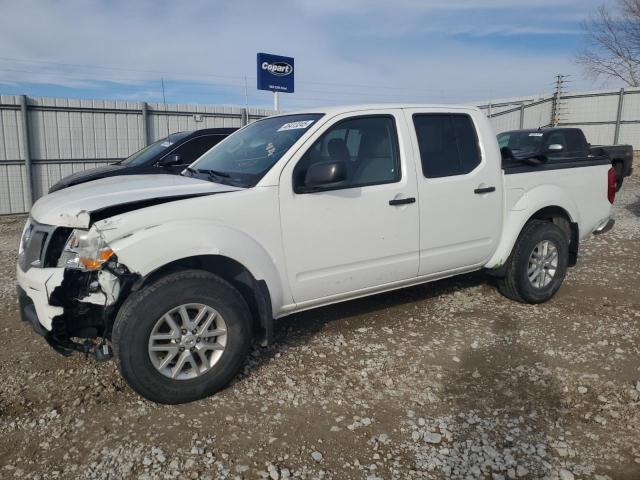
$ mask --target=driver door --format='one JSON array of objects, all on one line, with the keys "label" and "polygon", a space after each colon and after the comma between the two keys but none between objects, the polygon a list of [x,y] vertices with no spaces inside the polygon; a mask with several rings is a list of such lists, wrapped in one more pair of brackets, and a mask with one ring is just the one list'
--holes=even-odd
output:
[{"label": "driver door", "polygon": [[[312,136],[281,172],[280,193],[281,224],[287,271],[295,303],[319,304],[358,292],[364,292],[416,277],[418,269],[418,244],[419,226],[416,175],[410,156],[409,137],[401,110],[368,111],[363,115],[341,115],[330,126]],[[348,177],[341,184],[302,193],[299,188],[305,179],[305,174],[310,165],[317,162],[345,162]]]}]

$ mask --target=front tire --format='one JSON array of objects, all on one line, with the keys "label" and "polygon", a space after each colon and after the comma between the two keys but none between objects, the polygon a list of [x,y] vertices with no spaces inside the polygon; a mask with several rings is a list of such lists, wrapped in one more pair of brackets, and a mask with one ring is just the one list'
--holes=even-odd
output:
[{"label": "front tire", "polygon": [[167,404],[181,404],[206,397],[223,388],[238,373],[244,362],[251,344],[251,319],[248,306],[238,291],[223,279],[208,272],[195,270],[188,270],[167,275],[130,296],[120,310],[115,321],[112,335],[115,357],[123,377],[134,390],[151,401]]},{"label": "front tire", "polygon": [[517,240],[507,265],[506,275],[498,280],[498,288],[501,293],[510,299],[524,303],[536,304],[545,302],[552,298],[560,287],[566,275],[568,266],[569,252],[568,240],[561,228],[551,222],[534,220],[524,227]]}]

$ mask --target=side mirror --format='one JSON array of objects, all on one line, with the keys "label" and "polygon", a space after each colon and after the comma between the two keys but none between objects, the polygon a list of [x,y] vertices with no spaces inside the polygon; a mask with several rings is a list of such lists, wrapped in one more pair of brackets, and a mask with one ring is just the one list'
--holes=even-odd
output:
[{"label": "side mirror", "polygon": [[181,163],[181,156],[177,154],[172,154],[174,155],[169,155],[163,158],[158,162],[158,166],[170,166],[177,165]]},{"label": "side mirror", "polygon": [[322,188],[328,188],[339,185],[347,179],[347,168],[345,162],[335,162],[323,162],[312,164],[307,171],[304,180],[304,185],[297,188],[297,193],[307,193],[319,190]]},{"label": "side mirror", "polygon": [[552,144],[547,147],[547,149],[548,151],[554,153],[562,152],[564,149],[563,145],[559,144]]}]

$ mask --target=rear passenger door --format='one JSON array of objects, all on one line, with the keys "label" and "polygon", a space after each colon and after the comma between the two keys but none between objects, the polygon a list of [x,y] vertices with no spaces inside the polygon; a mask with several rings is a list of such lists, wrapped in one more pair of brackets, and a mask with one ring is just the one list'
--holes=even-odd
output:
[{"label": "rear passenger door", "polygon": [[488,130],[483,135],[494,135],[477,112],[463,110],[459,113],[450,113],[409,109],[408,120],[415,130],[414,149],[417,158],[420,217],[420,258],[419,275],[432,275],[441,273],[468,270],[483,265],[493,253],[499,239],[502,215],[502,181],[498,158],[488,159],[479,142],[478,125]]}]

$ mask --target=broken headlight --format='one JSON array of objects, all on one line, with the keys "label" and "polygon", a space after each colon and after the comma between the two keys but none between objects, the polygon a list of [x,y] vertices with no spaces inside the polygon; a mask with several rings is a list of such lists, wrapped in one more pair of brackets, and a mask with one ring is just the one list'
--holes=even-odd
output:
[{"label": "broken headlight", "polygon": [[86,230],[74,229],[68,239],[66,243],[57,265],[59,267],[83,270],[98,270],[102,265],[112,257],[113,251],[108,246],[100,234]]},{"label": "broken headlight", "polygon": [[32,234],[34,228],[30,218],[29,218],[25,224],[21,237],[20,241],[18,254],[19,256],[23,254],[31,239]]}]

